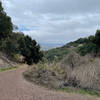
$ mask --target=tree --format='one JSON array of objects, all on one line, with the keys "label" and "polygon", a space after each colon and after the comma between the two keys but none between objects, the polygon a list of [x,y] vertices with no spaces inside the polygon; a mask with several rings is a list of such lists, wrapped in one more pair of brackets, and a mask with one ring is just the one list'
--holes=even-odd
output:
[{"label": "tree", "polygon": [[79,53],[83,56],[85,56],[87,54],[92,54],[96,55],[99,51],[99,47],[95,44],[91,42],[87,43],[86,45],[86,43],[82,45],[82,46],[78,48]]},{"label": "tree", "polygon": [[20,53],[26,58],[24,60],[30,65],[33,63],[38,63],[39,60],[41,60],[43,55],[41,51],[40,52],[40,47],[35,40],[32,40],[32,38],[28,36],[26,36],[22,37],[19,41],[19,49],[21,52]]},{"label": "tree", "polygon": [[13,32],[10,36],[10,37],[6,39],[3,41],[2,40],[2,45],[0,45],[0,49],[1,51],[6,53],[6,54],[10,56],[14,56],[15,54],[19,54],[20,52],[18,47],[19,47],[18,41],[21,40],[19,39],[25,35],[21,33],[17,33]]},{"label": "tree", "polygon": [[28,64],[32,64],[33,62],[36,63],[40,60],[41,60],[43,55],[40,50],[40,47],[35,40],[32,40],[32,38],[28,36],[24,36],[24,34],[17,33],[13,32],[13,29],[16,29],[14,30],[18,29],[18,27],[12,24],[11,19],[9,16],[8,17],[2,6],[1,0],[0,2],[0,50],[1,50],[10,56],[12,56],[12,57],[16,54],[20,54],[24,56],[25,58],[25,62],[26,60]]},{"label": "tree", "polygon": [[97,30],[96,34],[95,35],[95,40],[94,41],[96,45],[100,46],[100,30]]},{"label": "tree", "polygon": [[93,42],[93,44],[95,40],[95,36],[93,35],[92,35],[88,37],[88,42]]},{"label": "tree", "polygon": [[2,2],[0,0],[0,40],[7,38],[12,32],[13,28],[13,23],[12,25],[11,19],[8,15],[7,17],[6,11],[5,13],[4,10],[2,6]]}]

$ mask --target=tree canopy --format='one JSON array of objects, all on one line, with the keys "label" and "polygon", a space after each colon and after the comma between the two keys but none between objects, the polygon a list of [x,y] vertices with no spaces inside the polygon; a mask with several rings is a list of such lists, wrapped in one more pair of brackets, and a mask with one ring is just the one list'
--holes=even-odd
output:
[{"label": "tree canopy", "polygon": [[99,47],[100,45],[100,30],[97,30],[95,35],[95,39],[94,41]]},{"label": "tree canopy", "polygon": [[40,52],[40,47],[35,40],[32,40],[32,38],[28,36],[24,36],[26,37],[22,37],[19,41],[19,48],[21,53],[25,58],[25,62],[26,60],[28,64],[32,64],[33,62],[36,63],[40,60],[41,60],[41,59],[43,55],[41,51]]},{"label": "tree canopy", "polygon": [[12,24],[11,19],[9,16],[8,17],[2,6],[2,4],[0,1],[0,49],[1,51],[6,53],[6,54],[12,58],[17,54],[25,56],[24,57],[24,61],[28,63],[29,64],[36,63],[40,60],[41,60],[43,55],[41,51],[40,52],[40,47],[35,40],[34,40],[30,37],[29,36],[25,36],[22,32],[13,32],[13,26],[14,28],[14,29],[18,29],[18,27],[17,26]]},{"label": "tree canopy", "polygon": [[13,28],[13,25],[11,21],[11,18],[8,16],[7,15],[2,6],[2,2],[0,0],[0,40],[3,39],[4,39],[9,36],[12,32]]},{"label": "tree canopy", "polygon": [[85,55],[89,53],[93,54],[95,56],[100,55],[100,30],[97,30],[95,35],[93,37],[93,35],[88,37],[87,40],[88,38],[88,42],[84,43],[81,47],[77,48],[80,50],[77,50],[81,53],[80,54],[84,56]]}]

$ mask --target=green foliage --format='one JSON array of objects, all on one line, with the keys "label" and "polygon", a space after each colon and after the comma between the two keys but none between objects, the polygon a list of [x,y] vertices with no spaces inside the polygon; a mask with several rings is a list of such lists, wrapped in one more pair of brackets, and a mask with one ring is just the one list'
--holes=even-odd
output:
[{"label": "green foliage", "polygon": [[25,62],[27,62],[29,64],[36,63],[40,60],[41,60],[43,55],[41,51],[40,52],[40,47],[35,40],[32,40],[32,38],[28,36],[26,36],[22,33],[12,33],[12,35],[4,41],[3,41],[1,46],[0,49],[7,54],[7,55],[12,57],[15,58],[15,55],[19,54],[24,56],[25,60],[24,58]]},{"label": "green foliage", "polygon": [[87,43],[88,41],[88,39],[86,38],[81,38],[73,42],[71,42],[65,45],[64,47],[70,48],[71,46],[76,47],[80,44]]},{"label": "green foliage", "polygon": [[14,53],[13,58],[16,62],[22,62],[23,59],[20,58],[20,54],[15,54]]},{"label": "green foliage", "polygon": [[1,46],[0,49],[4,52],[9,56],[14,57],[14,55],[18,54],[23,55],[25,59],[24,58],[25,62],[27,62],[29,64],[36,63],[40,60],[41,60],[43,55],[41,51],[40,52],[40,47],[35,40],[32,40],[32,38],[28,36],[24,36],[24,34],[20,33],[12,33],[12,35],[4,41],[3,41]]},{"label": "green foliage", "polygon": [[89,53],[94,54],[94,55],[98,53],[100,48],[95,44],[93,43],[87,43],[89,44],[84,44],[84,45],[78,48],[79,53],[83,56]]},{"label": "green foliage", "polygon": [[78,93],[79,94],[88,95],[100,97],[100,91],[90,90],[85,89],[81,89],[77,88],[67,87],[68,88],[63,88],[57,89],[57,91],[61,91],[69,93]]},{"label": "green foliage", "polygon": [[83,44],[83,46],[79,47],[78,50],[79,53],[84,56],[85,55],[89,53],[93,54],[94,55],[98,55],[100,52],[100,30],[97,30],[96,34],[94,35],[96,36],[92,36],[88,37],[88,42]]},{"label": "green foliage", "polygon": [[11,21],[11,19],[8,15],[7,17],[6,11],[5,13],[4,10],[2,6],[2,2],[0,0],[0,50],[1,50],[7,53],[7,54],[11,54],[12,56],[12,52],[15,52],[15,45],[10,38],[11,38],[11,36],[13,32],[12,33],[13,29],[13,25]]},{"label": "green foliage", "polygon": [[[45,58],[46,58],[50,61],[52,62],[54,59],[56,55],[59,61],[60,60],[62,59],[71,52],[76,50],[70,50],[75,48],[76,48],[81,44],[88,43],[89,42],[88,38],[81,38],[73,42],[71,42],[62,47],[57,48],[49,50],[44,53]],[[90,38],[92,38],[91,36]],[[71,48],[72,49],[70,49],[70,48]]]},{"label": "green foliage", "polygon": [[96,34],[95,35],[94,43],[98,45],[99,47],[100,45],[100,30],[97,30]]},{"label": "green foliage", "polygon": [[4,11],[4,9],[3,9],[1,1],[0,2],[0,41],[2,38],[2,40],[6,38],[10,35],[11,35],[13,29],[13,25],[11,21],[11,18],[8,16],[7,15]]},{"label": "green foliage", "polygon": [[92,35],[88,37],[88,42],[94,42],[95,40],[95,36]]},{"label": "green foliage", "polygon": [[23,55],[25,59],[23,60],[27,61],[28,64],[36,63],[40,60],[41,60],[43,55],[41,51],[40,52],[40,47],[35,40],[32,40],[32,38],[28,36],[24,36],[24,34],[22,33],[18,33],[12,32],[13,28],[16,29],[18,29],[18,27],[12,24],[11,19],[4,11],[2,5],[1,1],[0,3],[0,50],[4,52],[8,55],[12,57],[13,57],[17,54],[19,54]]},{"label": "green foliage", "polygon": [[69,50],[65,47],[60,47],[62,48],[57,48],[46,51],[45,51],[44,55],[48,60],[52,62],[54,60],[55,56],[59,59],[57,60],[60,60],[69,53]]},{"label": "green foliage", "polygon": [[25,72],[24,73],[24,77],[28,80],[40,85],[42,85],[46,87],[53,88],[53,89],[56,88],[60,87],[61,84],[62,86],[62,82],[64,75],[64,70],[56,63],[56,59],[52,64],[47,63],[49,62],[44,63],[46,62],[42,62],[40,61],[39,63],[35,64],[30,68],[32,69],[30,69]]},{"label": "green foliage", "polygon": [[100,30],[97,30],[96,34],[94,35],[96,36],[92,35],[87,38],[81,38],[73,42],[71,42],[62,47],[57,48],[49,50],[44,53],[44,55],[49,61],[53,61],[55,56],[59,57],[58,58],[58,60],[60,60],[64,58],[67,54],[73,51],[76,51],[74,52],[78,51],[78,53],[79,53],[83,56],[89,53],[94,54],[92,55],[96,56],[100,54]]},{"label": "green foliage", "polygon": [[2,68],[1,67],[0,72],[3,72],[8,70],[17,69],[19,67],[15,66],[9,66],[11,67]]},{"label": "green foliage", "polygon": [[10,37],[4,40],[1,45],[0,50],[6,53],[6,54],[10,56],[14,56],[16,54],[20,52],[19,49],[19,47],[18,40],[25,35],[21,34],[23,33],[12,33]]},{"label": "green foliage", "polygon": [[32,64],[34,61],[34,63],[38,63],[39,61],[40,60],[41,60],[43,55],[41,51],[40,52],[40,47],[35,40],[32,40],[32,38],[28,36],[25,36],[23,37],[18,41],[19,45],[19,49],[21,53],[25,58],[25,62],[26,60],[28,64]]}]

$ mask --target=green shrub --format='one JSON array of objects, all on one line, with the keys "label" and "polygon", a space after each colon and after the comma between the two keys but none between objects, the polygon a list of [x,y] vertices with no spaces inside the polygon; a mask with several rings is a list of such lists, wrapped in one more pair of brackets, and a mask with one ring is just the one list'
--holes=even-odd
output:
[{"label": "green shrub", "polygon": [[89,53],[94,54],[92,55],[96,55],[99,51],[100,53],[100,46],[99,48],[96,44],[92,43],[87,43],[89,44],[84,44],[84,45],[78,48],[78,52],[83,56]]},{"label": "green shrub", "polygon": [[0,71],[1,72],[9,70],[16,69],[19,67],[15,66],[9,66],[11,67],[1,68]]},{"label": "green shrub", "polygon": [[94,43],[98,45],[99,47],[100,45],[100,30],[97,30],[96,34],[95,35]]},{"label": "green shrub", "polygon": [[22,56],[23,55],[25,58],[24,59],[27,63],[28,64],[30,65],[34,63],[38,63],[41,59],[42,60],[43,55],[41,51],[40,50],[40,46],[41,45],[37,44],[38,43],[29,36],[25,36],[23,37],[18,41],[19,45],[19,49]]},{"label": "green shrub", "polygon": [[4,39],[9,37],[12,33],[13,29],[13,25],[11,21],[11,18],[8,16],[7,15],[2,6],[2,2],[0,0],[0,40],[2,40],[3,42]]},{"label": "green shrub", "polygon": [[66,47],[62,47],[60,48],[56,48],[46,51],[45,50],[44,57],[47,58],[50,62],[54,62],[52,61],[55,59],[55,55],[58,59],[59,60],[63,59],[63,57],[67,55],[69,52],[69,51]]},{"label": "green shrub", "polygon": [[53,88],[58,88],[62,85],[63,77],[63,72],[64,74],[63,68],[62,70],[56,62],[55,60],[52,64],[45,63],[43,62],[39,62],[39,63],[35,65],[34,64],[32,68],[24,73],[25,78],[36,83],[40,85],[42,85],[46,87]]}]

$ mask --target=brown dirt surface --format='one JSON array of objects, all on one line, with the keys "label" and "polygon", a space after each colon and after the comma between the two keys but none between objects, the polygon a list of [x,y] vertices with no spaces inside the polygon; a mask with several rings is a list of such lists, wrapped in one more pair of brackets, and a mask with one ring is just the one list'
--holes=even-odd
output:
[{"label": "brown dirt surface", "polygon": [[28,68],[25,65],[15,70],[2,72],[0,74],[0,100],[100,100],[100,98],[93,97],[91,96],[87,96],[78,94],[70,93],[57,92],[52,90],[49,90],[45,88],[38,86],[25,80],[22,74],[23,74],[23,72]]},{"label": "brown dirt surface", "polygon": [[1,52],[0,53],[0,68],[8,67],[15,66],[17,63],[14,62],[9,59],[8,59],[7,55]]}]

